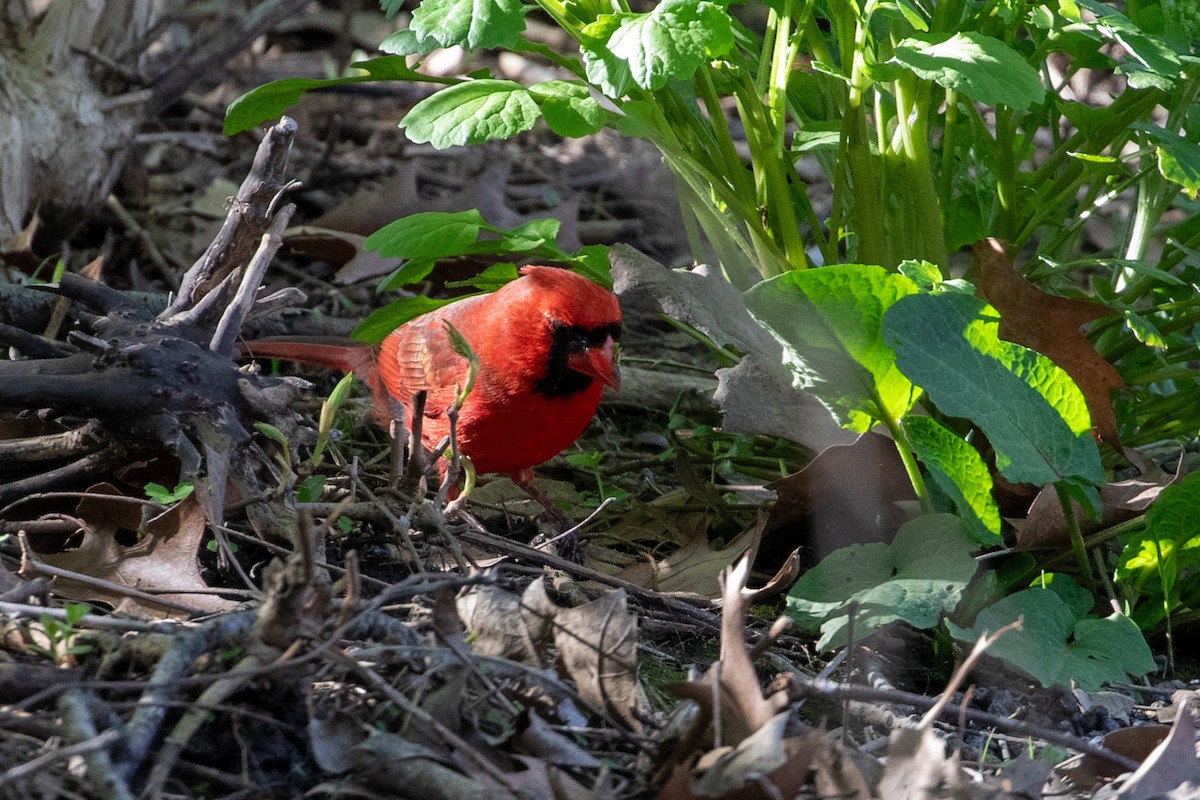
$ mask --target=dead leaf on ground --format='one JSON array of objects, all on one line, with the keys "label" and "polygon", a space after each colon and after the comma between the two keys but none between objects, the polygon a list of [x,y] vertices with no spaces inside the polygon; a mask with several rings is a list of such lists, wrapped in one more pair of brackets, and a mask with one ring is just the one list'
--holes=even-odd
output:
[{"label": "dead leaf on ground", "polygon": [[783,537],[783,548],[807,547],[816,561],[835,550],[849,545],[892,540],[898,527],[910,517],[903,505],[917,500],[893,441],[885,436],[868,431],[851,444],[830,447],[820,453],[802,470],[769,485],[777,493],[778,501],[770,510],[764,538],[764,547],[771,547],[775,539]]},{"label": "dead leaf on ground", "polygon": [[[1184,706],[1172,726],[1167,738],[1156,747],[1137,770],[1123,783],[1116,796],[1128,800],[1148,800],[1172,793],[1188,784],[1200,786],[1200,760],[1197,756],[1196,730],[1194,717]],[[1196,797],[1194,789],[1179,796]]]},{"label": "dead leaf on ground", "polygon": [[[718,716],[713,706],[714,699],[720,704],[721,744],[735,746],[759,729],[788,704],[786,693],[779,692],[765,698],[746,647],[744,624],[750,601],[756,592],[745,588],[750,566],[749,558],[742,558],[725,572],[721,629],[721,653],[719,661],[711,667],[700,680],[666,687],[675,694],[695,701],[705,713],[705,719],[710,720]],[[712,691],[716,682],[717,692]]]},{"label": "dead leaf on ground", "polygon": [[523,604],[551,622],[554,641],[566,672],[575,682],[581,697],[592,706],[604,709],[636,731],[641,731],[644,720],[650,717],[650,704],[637,678],[637,655],[638,631],[637,616],[628,609],[624,590],[612,591],[589,603],[573,608],[558,607],[546,595],[543,581],[535,579],[523,597]]},{"label": "dead leaf on ground", "polygon": [[[1167,473],[1148,460],[1143,466],[1144,473],[1138,478],[1109,483],[1099,488],[1101,515],[1099,520],[1091,518],[1077,501],[1072,499],[1073,512],[1084,535],[1107,528],[1133,518],[1147,509],[1164,489],[1181,478],[1182,458],[1174,474]],[[1067,548],[1070,544],[1063,507],[1053,486],[1047,486],[1039,492],[1024,519],[1010,520],[1016,535],[1016,548],[1023,550]]]},{"label": "dead leaf on ground", "polygon": [[756,552],[763,528],[762,522],[753,525],[722,548],[715,550],[709,543],[707,527],[695,531],[690,540],[679,549],[662,559],[647,557],[645,561],[631,565],[617,573],[617,577],[638,586],[665,593],[680,593],[712,598],[719,597],[721,592],[718,580],[718,575],[744,554]]},{"label": "dead leaf on ground", "polygon": [[783,437],[818,452],[833,444],[853,442],[854,435],[838,426],[829,411],[816,398],[793,387],[791,373],[783,364],[781,345],[750,316],[737,289],[704,266],[689,270],[671,270],[627,245],[615,245],[610,251],[614,289],[621,296],[649,301],[671,317],[695,328],[723,347],[731,348],[746,354],[736,366],[716,371],[719,383],[714,399],[724,417],[723,429],[728,432],[758,433]]},{"label": "dead leaf on ground", "polygon": [[[1106,758],[1090,753],[1085,753],[1070,757],[1054,767],[1054,773],[1073,789],[1081,791],[1092,791],[1125,773],[1127,768]],[[1106,749],[1127,757],[1142,764],[1168,736],[1170,729],[1169,725],[1140,725],[1111,731],[1103,737],[1101,744]]]},{"label": "dead leaf on ground", "polygon": [[[82,531],[83,540],[78,548],[40,557],[46,564],[135,590],[171,589],[200,590],[209,588],[201,576],[197,554],[206,529],[205,515],[193,494],[146,523],[144,537],[128,548],[116,541],[119,530],[137,531],[141,521],[141,505],[117,500],[102,500],[103,495],[118,495],[116,488],[103,483],[89,491],[93,494],[80,502],[77,514],[85,525]],[[209,593],[156,594],[154,598],[129,596],[116,588],[59,577],[55,589],[67,597],[109,603],[118,611],[144,617],[170,617],[188,613],[187,609],[215,612],[233,608],[237,603]]]},{"label": "dead leaf on ground", "polygon": [[1119,450],[1120,445],[1115,414],[1109,392],[1125,385],[1113,366],[1102,357],[1080,329],[1082,325],[1116,312],[1091,301],[1048,294],[1029,282],[1017,272],[1003,242],[990,237],[974,244],[972,255],[979,269],[978,288],[981,295],[1001,313],[999,333],[1002,338],[1040,352],[1069,374],[1084,394],[1093,425],[1101,439]]},{"label": "dead leaf on ground", "polygon": [[967,779],[960,767],[957,756],[946,754],[946,742],[929,725],[914,729],[901,728],[893,731],[890,737],[886,767],[878,788],[879,796],[893,800],[938,800],[946,796],[962,796]]},{"label": "dead leaf on ground", "polygon": [[[525,663],[542,665],[544,648],[547,639],[546,624],[542,617],[525,608],[522,598],[497,586],[479,585],[460,595],[456,603],[459,616],[470,634],[472,650],[481,655],[502,657]],[[536,580],[530,585],[541,584],[541,580]]]},{"label": "dead leaf on ground", "polygon": [[366,237],[358,234],[310,225],[292,227],[283,233],[284,242],[292,252],[305,257],[330,263],[338,268],[334,281],[342,285],[346,285],[377,278],[389,274],[403,263],[403,259],[384,257],[363,247]]}]

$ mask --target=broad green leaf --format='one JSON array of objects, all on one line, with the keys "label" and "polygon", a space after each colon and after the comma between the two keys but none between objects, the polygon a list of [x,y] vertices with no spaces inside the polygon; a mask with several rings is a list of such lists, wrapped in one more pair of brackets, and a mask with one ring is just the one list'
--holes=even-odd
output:
[{"label": "broad green leaf", "polygon": [[1157,151],[1159,170],[1163,177],[1181,186],[1189,197],[1195,200],[1200,189],[1200,145],[1186,140],[1181,137],[1170,137],[1160,140]]},{"label": "broad green leaf", "polygon": [[1165,488],[1147,512],[1145,529],[1131,537],[1124,547],[1118,563],[1117,579],[1135,591],[1162,599],[1164,614],[1174,609],[1178,602],[1177,587],[1182,571],[1200,565],[1200,473],[1193,472],[1178,483]]},{"label": "broad green leaf", "polygon": [[412,259],[418,258],[433,259],[464,253],[478,238],[481,229],[488,226],[477,209],[472,209],[462,212],[423,212],[407,216],[390,223],[367,238],[364,243],[364,249],[389,257]]},{"label": "broad green leaf", "polygon": [[423,280],[431,273],[436,265],[437,258],[408,258],[402,265],[379,282],[378,291],[394,290]]},{"label": "broad green leaf", "polygon": [[883,320],[883,336],[896,352],[896,366],[917,385],[922,387],[943,413],[973,421],[984,431],[996,452],[997,466],[1008,480],[1042,485],[1063,481],[1100,485],[1105,478],[1084,397],[1069,376],[1049,359],[1033,350],[999,339],[999,315],[990,305],[972,296],[956,292],[906,296],[892,306]]},{"label": "broad green leaf", "polygon": [[[1090,0],[1078,0],[1078,5],[1091,11],[1098,18],[1093,22],[1084,24],[1096,29],[1104,39],[1120,44],[1125,52],[1126,61],[1121,71],[1131,76],[1131,86],[1134,81],[1133,74],[1144,73],[1145,85],[1167,90],[1173,86],[1181,68],[1179,57],[1161,39],[1143,32],[1113,4]],[[1158,81],[1150,80],[1151,75],[1163,80]],[[1132,88],[1140,88],[1140,83]]]},{"label": "broad green leaf", "polygon": [[[627,63],[633,81],[642,88],[652,90],[662,88],[671,77],[687,81],[705,60],[723,55],[733,47],[733,31],[729,14],[721,5],[703,0],[665,0],[648,13],[623,13],[611,15],[613,20],[603,18],[583,29],[587,37],[603,39],[611,56]],[[591,62],[599,56],[605,70],[610,69],[599,48],[592,47],[585,50],[585,61]],[[612,75],[608,75],[606,82],[616,88]],[[592,79],[592,68],[587,72]]]},{"label": "broad green leaf", "polygon": [[834,414],[842,426],[863,433],[879,420],[901,418],[913,406],[920,392],[895,366],[895,355],[881,337],[881,323],[888,308],[899,299],[918,291],[910,279],[871,265],[838,265],[817,269],[793,271],[757,284],[744,294],[748,309],[783,345],[785,362],[793,370],[795,386],[813,392]]},{"label": "broad green leaf", "polygon": [[265,121],[277,118],[298,101],[303,94],[314,89],[347,84],[388,80],[427,80],[428,78],[410,69],[402,56],[392,55],[352,64],[350,68],[361,70],[366,74],[328,79],[289,78],[264,84],[244,94],[233,101],[227,109],[223,129],[226,136],[251,129]]},{"label": "broad green leaf", "polygon": [[1161,349],[1165,349],[1168,345],[1166,338],[1156,325],[1145,317],[1129,308],[1122,311],[1126,325],[1138,340],[1148,346]]},{"label": "broad green leaf", "polygon": [[485,291],[493,291],[519,277],[516,265],[510,262],[500,262],[491,265],[481,272],[469,279],[454,281],[447,281],[445,285],[449,288],[473,287]]},{"label": "broad green leaf", "polygon": [[439,43],[432,39],[419,37],[413,30],[407,28],[394,32],[381,42],[378,49],[383,52],[394,55],[402,56],[417,55],[426,55],[441,47]]},{"label": "broad green leaf", "polygon": [[508,138],[533,128],[541,113],[529,90],[512,81],[481,79],[467,81],[437,92],[414,106],[399,123],[413,142],[428,142],[438,149],[467,144],[476,144],[487,140]]},{"label": "broad green leaf", "polygon": [[424,0],[413,13],[410,27],[419,39],[430,39],[445,47],[458,45],[470,50],[484,48],[510,47],[525,28],[524,15],[526,8],[519,0]]},{"label": "broad green leaf", "polygon": [[624,59],[615,55],[608,47],[608,40],[621,24],[621,19],[618,15],[610,14],[600,17],[583,28],[580,44],[587,79],[609,97],[618,98],[625,96],[633,82],[632,74],[629,63]]},{"label": "broad green leaf", "polygon": [[991,475],[979,452],[966,441],[931,417],[912,415],[905,419],[904,428],[910,443],[936,484],[954,503],[967,527],[967,531],[976,542],[986,546],[1000,543],[1000,514],[992,493],[993,483]]},{"label": "broad green leaf", "polygon": [[149,498],[160,504],[167,505],[183,500],[192,494],[194,490],[193,482],[185,481],[180,483],[173,489],[168,489],[163,485],[153,482],[147,483],[144,487],[144,491]]},{"label": "broad green leaf", "polygon": [[410,320],[448,304],[459,298],[435,299],[419,295],[393,302],[373,312],[356,327],[352,334],[353,338],[373,344],[381,341],[396,328]]},{"label": "broad green leaf", "polygon": [[944,41],[930,42],[919,39],[906,39],[896,46],[892,62],[905,66],[920,77],[962,94],[978,102],[990,105],[1002,104],[1021,111],[1043,100],[1045,91],[1037,72],[1023,57],[1003,42],[974,31],[955,33]]},{"label": "broad green leaf", "polygon": [[561,224],[558,220],[551,218],[538,218],[530,221],[508,230],[487,226],[488,230],[498,235],[504,249],[523,252],[543,247],[554,247]]},{"label": "broad green leaf", "polygon": [[954,638],[972,643],[985,633],[992,633],[1019,618],[1023,620],[1023,628],[1005,633],[988,649],[988,654],[1005,660],[1046,686],[1076,684],[1084,691],[1096,691],[1104,682],[1124,682],[1141,677],[1156,668],[1153,656],[1142,634],[1129,618],[1116,614],[1103,618],[1079,618],[1055,591],[1048,588],[1032,588],[1011,595],[980,613],[972,628],[962,628],[948,621],[947,626]]},{"label": "broad green leaf", "polygon": [[565,137],[580,137],[594,134],[605,126],[609,119],[609,114],[592,95],[587,85],[581,82],[555,80],[535,84],[528,89],[539,106],[546,123],[553,132]]},{"label": "broad green leaf", "polygon": [[900,620],[922,630],[936,626],[943,614],[953,610],[978,567],[970,552],[976,546],[965,533],[958,518],[947,513],[918,517],[901,527],[891,545],[880,543],[854,545],[835,551],[802,576],[789,593],[786,613],[807,629],[820,628],[822,634],[817,647],[824,650],[846,644],[849,610],[857,604],[853,621],[856,638],[864,638],[886,624]]}]

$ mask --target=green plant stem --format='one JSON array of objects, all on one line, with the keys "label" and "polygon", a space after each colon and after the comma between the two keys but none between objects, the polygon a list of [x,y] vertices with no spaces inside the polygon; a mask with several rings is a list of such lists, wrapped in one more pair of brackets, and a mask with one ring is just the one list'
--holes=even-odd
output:
[{"label": "green plant stem", "polygon": [[[904,466],[924,514],[930,514],[935,513],[936,509],[921,471],[912,446],[899,419],[885,414],[883,422],[891,434],[899,456]],[[877,399],[876,404],[879,408],[883,408],[883,404]]]},{"label": "green plant stem", "polygon": [[1096,590],[1096,582],[1087,553],[1087,549],[1069,493],[1060,483],[1055,483],[1054,487],[1059,501],[1062,507],[1065,521],[1073,552],[1086,588],[1094,594]]},{"label": "green plant stem", "polygon": [[868,0],[867,7],[855,21],[846,109],[842,125],[840,145],[848,167],[854,201],[858,258],[861,263],[888,266],[886,256],[886,238],[879,190],[876,180],[864,105],[865,93],[871,84],[866,72],[866,55],[869,13],[873,4]]},{"label": "green plant stem", "polygon": [[937,191],[934,184],[928,149],[927,128],[924,104],[920,102],[921,87],[914,75],[894,82],[897,111],[897,129],[900,135],[907,179],[900,190],[904,192],[913,222],[911,229],[916,241],[908,251],[899,254],[899,259],[918,257],[929,261],[944,269],[948,266],[948,255],[945,247],[944,226]]}]

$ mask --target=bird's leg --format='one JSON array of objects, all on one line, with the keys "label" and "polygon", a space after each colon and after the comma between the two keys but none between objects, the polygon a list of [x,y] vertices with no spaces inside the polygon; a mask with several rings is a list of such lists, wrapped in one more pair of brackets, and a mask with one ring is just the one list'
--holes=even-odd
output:
[{"label": "bird's leg", "polygon": [[543,521],[556,532],[551,538],[540,533],[531,543],[532,547],[540,547],[553,543],[561,557],[582,564],[582,551],[572,522],[553,502],[548,496],[533,484],[533,470],[529,468],[510,474],[510,479],[536,502],[546,510],[538,518],[539,522]]}]

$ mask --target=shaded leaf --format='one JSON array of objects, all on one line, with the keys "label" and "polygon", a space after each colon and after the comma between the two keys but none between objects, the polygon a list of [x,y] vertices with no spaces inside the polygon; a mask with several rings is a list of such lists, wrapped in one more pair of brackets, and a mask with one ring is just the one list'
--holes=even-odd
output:
[{"label": "shaded leaf", "polygon": [[[85,497],[77,514],[89,524],[83,529],[83,540],[78,548],[42,557],[48,564],[134,590],[178,589],[183,590],[208,589],[200,573],[198,551],[207,528],[205,516],[196,495],[192,495],[146,523],[144,538],[127,548],[116,541],[118,530],[138,530],[141,521],[138,504],[103,501],[99,496]],[[118,589],[59,577],[55,587],[66,596],[109,603],[117,610],[143,617],[166,617],[186,615],[189,609],[220,611],[235,607],[236,602],[223,599],[216,593],[156,593],[153,597],[131,596]],[[100,494],[116,494],[114,487],[103,485],[94,488]]]},{"label": "shaded leaf", "polygon": [[903,372],[927,391],[940,410],[949,415],[972,420],[984,431],[996,452],[998,467],[1009,481],[1043,484],[1066,480],[1089,484],[1101,484],[1105,478],[1096,444],[1090,433],[1091,423],[1084,397],[1067,374],[1047,357],[999,338],[999,314],[981,300],[954,291],[935,295],[912,295],[901,299],[886,313],[884,333],[896,352],[896,363]]},{"label": "shaded leaf", "polygon": [[783,366],[781,345],[747,311],[740,292],[703,266],[690,271],[669,269],[626,245],[615,245],[609,252],[615,291],[625,299],[651,302],[671,317],[692,326],[723,347],[745,354],[735,367],[718,370],[719,387],[714,397],[724,417],[724,431],[758,433],[780,436],[819,451],[833,444],[845,444],[855,440],[852,434],[840,428],[826,409],[810,394],[793,389],[791,372]]},{"label": "shaded leaf", "polygon": [[989,655],[1003,659],[1046,686],[1076,684],[1085,691],[1094,691],[1106,682],[1123,682],[1141,677],[1155,668],[1153,656],[1142,634],[1130,619],[1117,613],[1105,618],[1085,618],[1073,611],[1057,592],[1047,588],[1031,588],[1006,597],[979,614],[972,628],[962,628],[947,620],[947,627],[955,638],[969,642],[1022,618],[1024,627],[1006,634],[988,649]]},{"label": "shaded leaf", "polygon": [[1121,376],[1096,350],[1094,345],[1080,331],[1081,325],[1115,313],[1101,305],[1087,300],[1050,295],[1027,281],[1016,271],[1002,241],[986,238],[973,246],[973,258],[979,266],[979,292],[1000,314],[1000,338],[1034,349],[1048,357],[1068,374],[1083,393],[1093,425],[1101,438],[1115,448],[1120,448],[1116,418],[1109,392],[1124,386]]},{"label": "shaded leaf", "polygon": [[975,546],[956,517],[946,514],[921,516],[902,526],[891,545],[877,543],[850,546],[834,552],[801,577],[788,596],[787,613],[808,629],[819,627],[822,635],[817,645],[821,650],[845,645],[850,613],[853,609],[856,638],[864,638],[888,623],[901,620],[923,630],[935,626],[943,614],[956,608],[963,590],[978,568],[970,553]]},{"label": "shaded leaf", "polygon": [[918,291],[910,279],[872,265],[837,265],[818,269],[793,271],[759,283],[744,294],[748,309],[783,345],[785,363],[792,369],[796,387],[810,391],[828,406],[844,427],[861,434],[877,422],[904,417],[921,393],[896,367],[894,352],[882,341],[881,326],[885,312],[899,299]]}]

